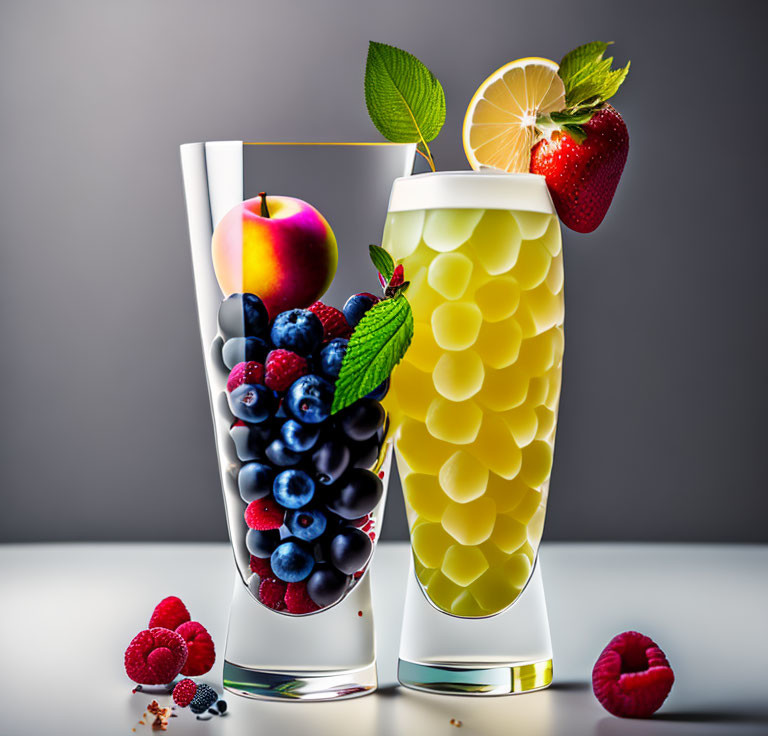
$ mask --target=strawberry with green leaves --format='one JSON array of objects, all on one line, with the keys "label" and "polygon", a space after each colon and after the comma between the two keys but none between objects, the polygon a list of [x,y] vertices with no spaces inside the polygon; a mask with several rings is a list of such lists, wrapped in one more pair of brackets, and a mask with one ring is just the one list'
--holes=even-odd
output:
[{"label": "strawberry with green leaves", "polygon": [[606,101],[616,93],[628,73],[629,63],[623,68],[612,70],[613,57],[603,58],[609,43],[595,42],[577,48],[562,59],[558,73],[565,87],[566,108],[562,111],[541,115],[537,121],[537,127],[542,136],[532,149],[530,171],[544,176],[559,216],[563,223],[574,231],[585,233],[593,232],[603,220],[611,203],[625,165],[629,146],[627,127],[619,113]]}]

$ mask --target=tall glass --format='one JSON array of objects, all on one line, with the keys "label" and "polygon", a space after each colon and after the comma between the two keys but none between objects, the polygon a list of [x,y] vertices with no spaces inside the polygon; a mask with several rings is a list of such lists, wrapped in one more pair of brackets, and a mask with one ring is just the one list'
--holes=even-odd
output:
[{"label": "tall glass", "polygon": [[410,530],[412,554],[400,651],[399,679],[406,686],[434,692],[501,694],[545,688],[552,678],[551,644],[537,552],[543,527],[552,464],[563,355],[563,273],[560,227],[544,179],[536,175],[447,172],[400,179],[393,184],[383,246],[404,266],[415,323],[413,343],[392,377],[392,388],[387,399]]},{"label": "tall glass", "polygon": [[[272,472],[266,450],[284,420],[278,413],[259,423],[237,420],[227,399],[227,380],[234,363],[257,359],[246,356],[244,339],[227,335],[219,320],[220,306],[229,295],[220,284],[212,255],[212,238],[217,225],[229,211],[262,192],[303,199],[322,213],[335,234],[339,250],[339,263],[335,279],[322,301],[340,308],[349,294],[376,289],[375,271],[369,266],[367,245],[376,241],[384,218],[383,205],[394,178],[410,174],[416,147],[409,145],[376,144],[253,144],[231,141],[182,145],[181,154],[200,330],[228,528],[237,570],[231,607],[224,666],[224,688],[243,695],[270,699],[317,700],[352,697],[374,691],[377,682],[368,565],[342,573],[331,564],[330,535],[355,526],[376,543],[391,463],[385,424],[376,435],[373,448],[350,450],[349,469],[353,464],[379,485],[379,501],[364,517],[349,520],[329,515],[326,495],[334,491],[315,473],[315,495],[307,508],[327,518],[327,530],[308,543],[290,523],[310,525],[314,516],[286,518],[279,530],[263,532],[248,528],[243,514],[249,503],[262,498],[251,481],[261,472]],[[323,569],[341,597],[322,606],[303,597],[310,589],[275,580],[268,560],[271,548],[288,537],[314,559],[312,573]],[[311,477],[317,469],[308,452],[301,456],[299,467]],[[252,264],[244,257],[233,268],[245,282]],[[247,335],[242,309],[239,313],[241,333]]]}]

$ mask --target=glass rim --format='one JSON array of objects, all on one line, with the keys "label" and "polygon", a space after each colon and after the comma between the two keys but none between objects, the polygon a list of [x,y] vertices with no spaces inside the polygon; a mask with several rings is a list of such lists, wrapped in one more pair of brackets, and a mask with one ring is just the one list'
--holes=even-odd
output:
[{"label": "glass rim", "polygon": [[505,172],[494,170],[460,170],[431,172],[397,178],[393,182],[388,209],[389,213],[423,210],[448,209],[492,209],[525,211],[551,215],[556,213],[545,179],[542,175],[525,172]]}]

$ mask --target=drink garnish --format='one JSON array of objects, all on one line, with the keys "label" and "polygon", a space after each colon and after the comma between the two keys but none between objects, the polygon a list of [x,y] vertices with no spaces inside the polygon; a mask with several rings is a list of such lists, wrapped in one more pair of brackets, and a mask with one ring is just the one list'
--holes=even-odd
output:
[{"label": "drink garnish", "polygon": [[371,306],[363,315],[352,332],[336,383],[336,387],[331,413],[335,414],[376,389],[386,380],[407,351],[413,336],[414,323],[411,307],[405,295],[409,282],[405,281],[402,266],[396,266],[390,255],[379,246],[371,245],[369,251],[374,265],[386,280],[385,298]]},{"label": "drink garnish", "polygon": [[416,57],[396,47],[370,41],[365,72],[365,99],[370,118],[375,126],[388,141],[400,143],[416,143],[418,153],[425,158],[431,169],[435,170],[434,160],[428,145],[439,133],[445,121],[446,109],[444,91],[439,81],[429,69]]}]

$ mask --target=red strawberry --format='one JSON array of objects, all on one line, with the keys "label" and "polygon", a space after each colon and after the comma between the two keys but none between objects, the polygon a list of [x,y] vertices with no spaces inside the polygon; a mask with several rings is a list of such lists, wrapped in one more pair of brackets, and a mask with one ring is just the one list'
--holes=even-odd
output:
[{"label": "red strawberry", "polygon": [[579,144],[567,133],[560,131],[553,133],[550,139],[542,139],[532,148],[530,172],[544,176],[558,214],[563,223],[576,232],[589,233],[597,228],[605,216],[613,198],[626,161],[629,145],[629,138],[626,126],[620,114],[610,105],[605,105],[588,121],[581,125],[587,137]]},{"label": "red strawberry", "polygon": [[262,531],[278,529],[283,523],[285,512],[270,495],[268,496],[251,502],[247,507],[244,514],[246,522],[249,528]]},{"label": "red strawberry", "polygon": [[213,641],[209,633],[198,621],[188,621],[179,626],[175,631],[185,640],[188,651],[188,657],[180,673],[186,676],[199,676],[208,672],[213,666],[215,659],[215,650]]},{"label": "red strawberry", "polygon": [[323,339],[326,341],[335,338],[348,338],[351,333],[351,329],[342,312],[334,307],[326,305],[318,300],[307,309],[314,313],[320,320],[323,326],[324,334]]},{"label": "red strawberry", "polygon": [[191,617],[184,603],[177,596],[169,596],[162,600],[155,608],[150,619],[148,628],[162,627],[173,631],[181,624],[190,620]]},{"label": "red strawberry", "polygon": [[187,646],[182,636],[174,631],[161,627],[153,627],[136,635],[126,650],[124,660],[126,674],[135,682],[148,685],[157,685],[169,683],[179,674],[187,659],[188,653]]},{"label": "red strawberry", "polygon": [[593,689],[596,697],[606,710],[616,716],[641,718],[648,717],[660,708],[670,691],[674,681],[674,674],[663,652],[649,637],[634,631],[628,631],[614,637],[601,654],[594,666],[592,675]]},{"label": "red strawberry", "polygon": [[265,366],[265,383],[267,387],[275,391],[286,391],[296,379],[309,373],[306,359],[291,351],[283,349],[277,349],[271,351],[267,356]]},{"label": "red strawberry", "polygon": [[234,389],[243,384],[259,384],[263,383],[264,373],[264,366],[260,363],[253,361],[237,363],[230,373],[227,383],[227,391],[232,392]]}]

